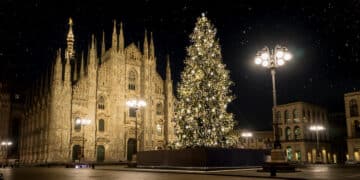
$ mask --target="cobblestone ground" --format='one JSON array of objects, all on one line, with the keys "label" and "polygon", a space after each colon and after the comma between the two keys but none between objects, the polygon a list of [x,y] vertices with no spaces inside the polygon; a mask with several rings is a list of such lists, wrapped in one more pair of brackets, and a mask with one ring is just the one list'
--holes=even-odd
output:
[{"label": "cobblestone ground", "polygon": [[[0,169],[0,173],[4,174],[4,180],[27,180],[31,179],[42,180],[85,180],[89,179],[114,180],[122,179],[137,180],[178,180],[182,179],[189,180],[212,180],[219,179],[223,180],[244,179],[269,179],[269,173],[261,173],[256,171],[258,170],[253,168],[249,169],[230,170],[201,172],[195,171],[163,170],[130,169],[120,166],[99,166],[94,169],[80,169],[56,167],[48,168],[16,168],[12,169],[8,168],[4,169]],[[277,179],[355,179],[360,179],[360,166],[347,167],[341,166],[317,165],[319,166],[311,166],[297,169],[301,172],[291,173],[278,173]]]}]

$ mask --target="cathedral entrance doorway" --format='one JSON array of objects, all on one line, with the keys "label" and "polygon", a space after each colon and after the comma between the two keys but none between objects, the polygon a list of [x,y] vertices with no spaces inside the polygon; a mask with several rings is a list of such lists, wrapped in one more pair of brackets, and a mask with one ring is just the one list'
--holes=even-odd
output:
[{"label": "cathedral entrance doorway", "polygon": [[97,162],[103,162],[105,158],[105,149],[103,145],[99,145],[97,148]]},{"label": "cathedral entrance doorway", "polygon": [[129,140],[128,138],[127,147],[127,160],[130,161],[132,160],[132,155],[136,153],[136,140],[134,138],[130,138]]},{"label": "cathedral entrance doorway", "polygon": [[79,145],[75,145],[73,146],[72,155],[72,160],[75,161],[80,160],[81,152],[81,146]]}]

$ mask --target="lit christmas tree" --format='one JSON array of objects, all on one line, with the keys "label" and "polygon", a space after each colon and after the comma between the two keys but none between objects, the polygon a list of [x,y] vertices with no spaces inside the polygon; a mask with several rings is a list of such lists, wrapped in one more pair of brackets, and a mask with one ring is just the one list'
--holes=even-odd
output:
[{"label": "lit christmas tree", "polygon": [[187,49],[187,57],[185,60],[185,68],[181,75],[181,81],[178,87],[178,102],[176,103],[175,112],[176,132],[178,139],[176,146],[180,148],[201,146],[202,147],[228,147],[231,143],[228,137],[229,131],[233,129],[234,124],[232,114],[226,112],[227,104],[234,99],[229,88],[232,83],[229,78],[229,71],[225,69],[225,66],[222,61],[221,51],[218,38],[216,40],[216,30],[209,20],[202,13],[202,17],[198,18],[193,32],[190,36],[190,45]]}]

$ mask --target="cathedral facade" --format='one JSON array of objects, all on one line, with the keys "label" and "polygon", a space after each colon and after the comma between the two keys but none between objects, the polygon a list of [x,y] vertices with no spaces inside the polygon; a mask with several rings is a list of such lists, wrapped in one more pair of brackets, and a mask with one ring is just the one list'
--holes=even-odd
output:
[{"label": "cathedral facade", "polygon": [[[165,148],[175,138],[172,119],[173,115],[174,100],[169,59],[167,59],[166,77],[164,81],[156,70],[156,63],[155,50],[152,35],[148,40],[146,30],[142,50],[133,43],[125,47],[122,23],[117,34],[117,25],[115,21],[112,36],[112,47],[105,49],[104,33],[101,48],[98,52],[95,38],[92,36],[87,56],[75,56],[74,41],[71,18],[67,38],[67,46],[65,51],[58,50],[54,63],[51,67],[32,87],[25,104],[25,116],[20,128],[20,162],[27,164],[48,163],[64,163],[77,161],[92,162],[116,162],[130,160],[135,151],[153,150]],[[127,106],[128,101],[141,99],[146,102],[146,107],[136,108]]]}]

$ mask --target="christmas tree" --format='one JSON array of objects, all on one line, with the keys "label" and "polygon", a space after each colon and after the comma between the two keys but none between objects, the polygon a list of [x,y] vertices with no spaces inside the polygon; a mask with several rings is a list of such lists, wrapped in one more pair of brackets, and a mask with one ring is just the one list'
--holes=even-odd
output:
[{"label": "christmas tree", "polygon": [[226,147],[230,145],[231,141],[229,141],[228,134],[233,128],[234,123],[232,114],[226,112],[227,104],[234,99],[229,88],[232,84],[229,78],[229,71],[225,69],[225,66],[222,61],[221,51],[218,38],[216,40],[216,30],[207,17],[203,14],[197,20],[195,28],[193,32],[190,36],[190,45],[187,49],[187,56],[185,60],[185,68],[181,75],[181,81],[177,89],[178,95],[178,100],[175,109],[175,113],[176,133],[178,137],[177,147],[222,147]]}]

